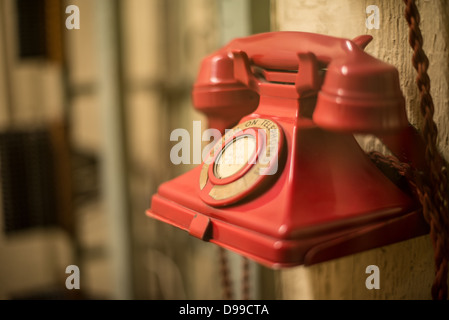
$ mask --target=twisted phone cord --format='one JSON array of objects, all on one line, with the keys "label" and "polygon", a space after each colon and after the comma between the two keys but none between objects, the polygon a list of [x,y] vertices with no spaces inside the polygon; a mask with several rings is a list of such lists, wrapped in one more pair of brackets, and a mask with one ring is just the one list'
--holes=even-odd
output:
[{"label": "twisted phone cord", "polygon": [[232,290],[232,284],[231,282],[229,269],[227,256],[225,248],[219,247],[220,270],[221,276],[221,281],[223,292],[223,297],[225,300],[229,300],[233,299]]},{"label": "twisted phone cord", "polygon": [[423,49],[423,39],[419,25],[420,21],[420,15],[414,0],[403,0],[406,5],[405,15],[409,28],[409,43],[413,50],[412,63],[417,72],[416,81],[419,92],[420,102],[419,107],[424,120],[421,130],[426,145],[425,156],[427,167],[425,172],[415,172],[415,179],[417,187],[416,191],[423,207],[423,214],[430,227],[430,235],[434,249],[435,271],[435,278],[432,287],[432,299],[447,300],[448,289],[447,285],[449,250],[449,222],[447,170],[447,165],[437,148],[438,128],[433,120],[434,112],[434,106],[432,97],[430,93],[430,79],[427,72],[429,61]]},{"label": "twisted phone cord", "polygon": [[249,282],[250,274],[250,269],[249,260],[243,256],[242,261],[242,283],[241,281],[242,287],[242,299],[245,300],[249,300],[250,298],[250,280]]},{"label": "twisted phone cord", "polygon": [[[223,293],[223,298],[226,300],[230,300],[234,299],[233,294],[233,289],[228,262],[226,249],[219,247],[220,270],[221,276],[221,281]],[[250,276],[251,274],[250,269],[250,265],[249,261],[246,257],[242,257],[242,269],[241,282],[242,296],[242,300],[250,300]]]}]

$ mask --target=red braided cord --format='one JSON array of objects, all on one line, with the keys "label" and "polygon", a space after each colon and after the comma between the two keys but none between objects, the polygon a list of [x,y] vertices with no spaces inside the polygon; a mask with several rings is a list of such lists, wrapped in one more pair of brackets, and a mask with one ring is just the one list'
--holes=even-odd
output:
[{"label": "red braided cord", "polygon": [[230,277],[229,267],[228,264],[227,253],[225,249],[219,246],[220,271],[221,277],[221,281],[223,292],[223,297],[225,300],[229,300],[233,299],[232,288],[232,283]]},{"label": "red braided cord", "polygon": [[241,283],[242,287],[242,300],[249,300],[250,298],[250,267],[249,260],[243,256],[242,261],[242,279]]},{"label": "red braided cord", "polygon": [[413,50],[412,63],[417,72],[416,83],[418,87],[420,99],[419,109],[424,120],[421,130],[426,146],[425,157],[427,165],[426,171],[415,174],[415,178],[418,196],[423,207],[423,214],[430,227],[430,235],[434,249],[435,271],[435,277],[431,292],[432,298],[442,300],[447,298],[448,291],[447,284],[449,249],[449,218],[447,198],[448,194],[447,183],[447,173],[444,159],[438,151],[437,142],[438,132],[436,124],[433,120],[434,112],[434,107],[433,100],[430,93],[430,79],[427,73],[429,61],[423,49],[423,38],[419,27],[420,19],[420,15],[414,0],[403,0],[406,5],[405,12],[405,17],[409,26],[409,43]]},{"label": "red braided cord", "polygon": [[[230,276],[230,272],[228,264],[227,253],[226,249],[219,247],[220,268],[222,288],[223,290],[223,298],[227,300],[233,300],[233,289],[232,282]],[[246,257],[242,257],[242,276],[241,280],[242,292],[242,300],[250,300],[250,265],[249,261]]]}]

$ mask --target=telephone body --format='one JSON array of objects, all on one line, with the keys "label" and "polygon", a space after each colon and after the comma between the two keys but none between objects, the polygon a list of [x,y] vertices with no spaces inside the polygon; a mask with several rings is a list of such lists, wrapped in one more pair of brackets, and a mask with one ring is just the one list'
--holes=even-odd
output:
[{"label": "telephone body", "polygon": [[[187,231],[194,237],[217,244],[272,268],[313,264],[411,238],[428,232],[418,200],[400,188],[375,166],[356,141],[354,133],[376,135],[401,160],[418,169],[423,166],[423,144],[418,133],[408,122],[397,71],[394,67],[371,56],[363,50],[373,37],[364,35],[352,40],[310,33],[281,31],[264,33],[236,39],[203,60],[192,94],[194,107],[207,115],[210,127],[219,129],[224,135],[211,151],[207,161],[188,172],[161,185],[153,198],[147,215]],[[247,164],[226,168],[218,159],[231,149],[250,145]]]}]

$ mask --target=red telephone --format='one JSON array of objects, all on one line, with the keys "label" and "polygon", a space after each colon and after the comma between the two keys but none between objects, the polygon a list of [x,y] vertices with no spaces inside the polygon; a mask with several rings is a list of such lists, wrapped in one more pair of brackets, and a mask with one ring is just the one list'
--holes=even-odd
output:
[{"label": "red telephone", "polygon": [[[394,67],[375,58],[362,51],[373,37],[365,35],[352,40],[302,32],[270,32],[237,39],[203,60],[193,91],[193,105],[208,116],[210,127],[219,129],[224,135],[201,165],[186,173],[161,185],[153,198],[147,215],[188,231],[193,236],[222,246],[270,267],[285,267],[303,264],[309,265],[428,233],[419,203],[390,180],[373,164],[354,138],[353,133],[375,134],[401,160],[419,169],[423,164],[423,145],[418,134],[408,122],[397,71]],[[249,151],[244,154],[245,164],[225,166],[223,158],[242,147]]]}]

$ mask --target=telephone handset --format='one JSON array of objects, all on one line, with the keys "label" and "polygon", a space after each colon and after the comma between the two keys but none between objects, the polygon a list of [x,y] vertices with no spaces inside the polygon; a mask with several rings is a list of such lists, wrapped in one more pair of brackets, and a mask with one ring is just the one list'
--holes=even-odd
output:
[{"label": "telephone handset", "polygon": [[405,239],[427,232],[418,203],[386,177],[370,160],[355,140],[353,133],[367,133],[377,135],[399,159],[419,169],[423,164],[420,136],[408,122],[397,71],[394,67],[367,54],[363,49],[372,40],[371,36],[361,36],[353,40],[300,32],[270,32],[237,39],[204,59],[192,93],[194,107],[207,115],[210,127],[219,129],[224,136],[211,150],[203,164],[181,176],[160,186],[152,201],[148,215],[176,226],[201,239],[210,241],[272,267],[310,264]]}]

